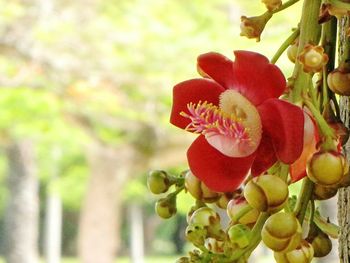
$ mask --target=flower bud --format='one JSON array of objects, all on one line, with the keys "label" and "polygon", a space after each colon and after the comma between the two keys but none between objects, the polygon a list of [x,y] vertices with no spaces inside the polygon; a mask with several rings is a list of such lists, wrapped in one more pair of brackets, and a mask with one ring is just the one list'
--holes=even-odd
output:
[{"label": "flower bud", "polygon": [[[349,138],[349,129],[341,122],[331,122],[333,123],[328,123],[329,125],[334,131],[341,144],[341,145],[345,145]],[[349,84],[350,86],[350,81]],[[349,76],[350,78],[350,75]]]},{"label": "flower bud", "polygon": [[186,257],[180,257],[182,258],[178,258],[175,263],[190,263],[190,258]]},{"label": "flower bud", "polygon": [[171,184],[165,171],[157,170],[153,170],[155,171],[150,171],[150,172],[147,179],[147,184],[150,191],[155,194],[159,194],[164,193],[168,190],[171,185]]},{"label": "flower bud", "polygon": [[313,247],[308,242],[304,241],[302,241],[299,247],[291,251],[286,253],[282,253],[276,252],[274,253],[274,257],[277,263],[309,263],[312,261],[314,253]]},{"label": "flower bud", "polygon": [[162,218],[167,219],[171,217],[176,214],[177,210],[176,205],[176,197],[165,197],[167,198],[162,198],[157,201],[155,205],[155,210],[159,217],[160,216]]},{"label": "flower bud", "polygon": [[241,19],[241,26],[240,24],[241,32],[240,36],[245,36],[250,39],[254,38],[257,39],[257,43],[258,41],[259,43],[261,34],[264,29],[266,24],[272,16],[271,12],[267,12],[260,16],[250,17],[242,16]]},{"label": "flower bud", "polygon": [[250,228],[245,225],[241,224],[236,224],[238,225],[231,226],[228,231],[228,235],[231,242],[234,244],[238,245],[239,248],[243,248],[247,247],[250,243],[251,237],[251,232]]},{"label": "flower bud", "polygon": [[313,247],[314,251],[314,256],[317,257],[323,257],[327,255],[331,252],[332,248],[332,243],[329,237],[325,234],[321,232],[313,239],[311,243]]},{"label": "flower bud", "polygon": [[297,56],[298,48],[299,44],[298,41],[295,41],[293,44],[288,47],[287,51],[287,55],[291,62],[295,63]]},{"label": "flower bud", "polygon": [[308,162],[307,167],[307,175],[312,182],[325,186],[331,186],[341,182],[348,171],[348,165],[346,160],[344,156],[340,153],[333,151],[320,151],[315,153],[312,157]]},{"label": "flower bud", "polygon": [[327,6],[328,12],[330,15],[335,16],[339,19],[340,18],[343,16],[345,16],[349,15],[350,11],[348,9],[344,8],[342,8],[334,4],[328,4]]},{"label": "flower bud", "polygon": [[185,186],[186,188],[195,199],[200,200],[207,203],[211,203],[217,201],[220,197],[221,196],[219,193],[211,191],[207,186],[193,175],[192,172],[188,171],[185,176]]},{"label": "flower bud", "polygon": [[273,11],[280,7],[282,5],[282,1],[280,0],[262,0],[261,2],[265,4],[266,8],[270,11]]},{"label": "flower bud", "polygon": [[225,193],[223,194],[222,194],[220,198],[216,201],[216,205],[220,208],[223,209],[227,209],[227,206],[230,200],[232,199],[233,195],[230,193]]},{"label": "flower bud", "polygon": [[331,198],[335,196],[338,190],[338,186],[326,187],[319,184],[315,184],[313,194],[313,198],[316,200],[326,200]]},{"label": "flower bud", "polygon": [[224,253],[224,247],[225,243],[222,241],[218,241],[217,239],[213,238],[207,238],[205,241],[205,247],[211,252],[216,254],[220,254]]},{"label": "flower bud", "polygon": [[[231,220],[233,224],[239,223],[242,224],[247,225],[254,224],[257,220],[259,216],[260,212],[257,209],[253,208],[248,204],[246,200],[242,199],[240,199],[236,200],[232,199],[227,206],[227,213]],[[251,207],[251,209],[251,210],[237,219],[237,216],[242,210],[248,208],[246,207]]]},{"label": "flower bud", "polygon": [[350,73],[348,69],[343,69],[345,68],[338,67],[338,68],[329,73],[327,77],[327,82],[330,89],[335,93],[339,95],[348,96],[350,96]]},{"label": "flower bud", "polygon": [[342,180],[337,186],[339,188],[343,187],[347,187],[350,186],[350,175],[348,171],[344,176]]},{"label": "flower bud", "polygon": [[302,230],[299,222],[295,216],[291,213],[285,213],[281,213],[275,214],[269,217],[265,223],[261,233],[262,239],[266,246],[276,252],[285,253],[293,250],[299,246],[301,241]]},{"label": "flower bud", "polygon": [[212,209],[208,207],[202,207],[198,209],[192,214],[192,215],[190,219],[189,224],[195,224],[204,226],[208,226],[218,224],[220,223],[220,216]]},{"label": "flower bud", "polygon": [[188,225],[185,231],[186,239],[190,242],[196,246],[203,246],[205,242],[205,239],[207,235],[207,230],[204,226],[197,224],[190,224],[192,225]]},{"label": "flower bud", "polygon": [[247,201],[251,206],[259,211],[272,212],[276,212],[282,209],[288,199],[288,185],[282,179],[277,176],[267,174],[256,177],[249,181],[245,187],[244,191],[244,195]]},{"label": "flower bud", "polygon": [[321,46],[315,46],[309,44],[305,46],[303,50],[298,57],[298,59],[303,66],[303,70],[308,73],[313,72],[311,73],[315,73],[321,71],[324,65],[326,65],[328,61],[328,56],[324,51],[323,47]]},{"label": "flower bud", "polygon": [[221,239],[224,234],[223,230],[221,229],[220,218],[219,214],[217,213],[212,209],[208,207],[201,207],[193,213],[189,221],[189,225],[193,225],[200,226],[204,227],[207,231],[209,237],[213,237],[216,238]]}]

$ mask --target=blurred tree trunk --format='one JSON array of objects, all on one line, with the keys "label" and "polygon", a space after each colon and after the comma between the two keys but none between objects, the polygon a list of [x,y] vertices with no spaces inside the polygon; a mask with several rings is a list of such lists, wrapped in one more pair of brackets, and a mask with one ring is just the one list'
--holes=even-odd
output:
[{"label": "blurred tree trunk", "polygon": [[127,163],[123,162],[123,151],[117,152],[107,147],[96,144],[93,148],[89,150],[89,162],[91,174],[90,179],[81,213],[80,219],[78,247],[79,251],[79,256],[82,263],[110,263],[114,262],[117,249],[119,245],[119,234],[118,232],[120,223],[121,199],[121,195],[127,171]]},{"label": "blurred tree trunk", "polygon": [[22,141],[16,142],[6,148],[6,154],[8,162],[8,183],[9,195],[5,218],[5,257],[7,263],[38,263],[38,215],[39,211],[38,192],[38,182],[35,157],[33,146],[30,141]]},{"label": "blurred tree trunk", "polygon": [[[350,187],[346,187],[339,190],[338,195],[338,219],[340,228],[341,228],[339,240],[339,252],[340,262],[345,263],[349,263],[350,261],[350,204]],[[349,97],[341,97],[340,102],[341,113],[341,117],[345,125],[349,128],[350,126],[350,102]],[[340,42],[339,50],[340,54],[343,54],[343,49],[345,41],[349,41],[345,33],[348,28],[349,21],[348,17],[340,21],[340,31],[339,35],[340,37],[339,44]],[[350,155],[350,144],[349,139],[344,148],[349,161]]]}]

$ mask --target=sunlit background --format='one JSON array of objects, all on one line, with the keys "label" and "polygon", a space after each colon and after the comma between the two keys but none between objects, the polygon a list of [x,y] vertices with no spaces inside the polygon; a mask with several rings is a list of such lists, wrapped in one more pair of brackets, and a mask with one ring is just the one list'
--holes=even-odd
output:
[{"label": "sunlit background", "polygon": [[[268,25],[259,43],[240,37],[240,15],[254,16],[263,13],[265,9],[260,0],[38,0],[0,0],[0,147],[0,250],[3,260],[10,263],[35,263],[40,261],[50,263],[109,263],[113,262],[154,263],[173,262],[193,247],[185,243],[186,211],[195,201],[190,197],[182,194],[178,202],[178,216],[168,220],[161,220],[155,215],[153,207],[157,197],[148,192],[145,184],[147,172],[152,169],[163,169],[176,173],[186,168],[186,149],[193,138],[168,123],[173,84],[196,76],[196,58],[199,54],[210,51],[220,52],[232,58],[234,49],[254,50],[271,58],[281,44],[298,24],[300,4],[274,16]],[[268,252],[261,248],[251,262],[272,262]],[[293,68],[285,55],[277,63],[288,76]],[[322,262],[331,262],[330,256]]]}]

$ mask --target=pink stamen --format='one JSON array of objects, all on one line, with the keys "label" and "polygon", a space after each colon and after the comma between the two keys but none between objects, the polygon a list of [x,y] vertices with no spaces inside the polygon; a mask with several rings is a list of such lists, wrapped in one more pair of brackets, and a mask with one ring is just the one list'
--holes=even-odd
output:
[{"label": "pink stamen", "polygon": [[223,135],[229,137],[236,140],[245,141],[250,141],[249,133],[242,123],[234,115],[228,116],[221,111],[219,107],[207,102],[202,103],[201,100],[198,104],[190,103],[187,106],[189,113],[181,112],[180,115],[184,117],[188,118],[192,121],[185,129],[192,132],[197,133],[201,133],[204,135],[212,136],[217,135]]}]

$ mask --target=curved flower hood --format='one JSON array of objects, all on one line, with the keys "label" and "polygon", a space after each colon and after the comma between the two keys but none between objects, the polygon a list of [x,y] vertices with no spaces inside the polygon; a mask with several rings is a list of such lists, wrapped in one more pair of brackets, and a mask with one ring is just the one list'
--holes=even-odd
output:
[{"label": "curved flower hood", "polygon": [[204,78],[187,80],[176,85],[173,90],[173,103],[170,122],[181,129],[200,134],[187,151],[187,155],[189,166],[193,174],[205,183],[210,189],[220,192],[232,191],[239,187],[246,177],[249,171],[255,176],[262,174],[278,160],[291,165],[301,154],[303,147],[304,119],[303,111],[298,107],[278,98],[285,91],[286,85],[285,79],[278,67],[269,63],[268,59],[262,55],[254,52],[244,51],[235,51],[235,62],[220,54],[211,52],[198,57],[198,71]]}]

